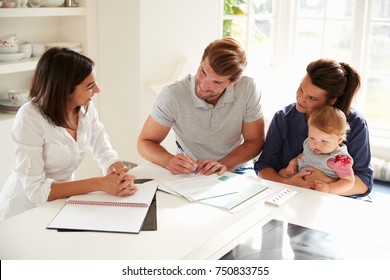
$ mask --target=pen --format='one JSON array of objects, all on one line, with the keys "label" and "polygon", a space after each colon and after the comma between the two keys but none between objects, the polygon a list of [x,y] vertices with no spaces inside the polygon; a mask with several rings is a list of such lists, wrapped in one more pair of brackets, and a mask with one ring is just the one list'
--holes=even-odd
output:
[{"label": "pen", "polygon": [[[176,144],[181,154],[184,154],[182,155],[187,156],[183,149],[179,143],[180,142],[176,141]],[[196,171],[193,171],[194,174],[196,174]]]},{"label": "pen", "polygon": [[186,156],[186,154],[181,146],[177,140],[176,143],[176,144],[179,150],[182,154]]}]

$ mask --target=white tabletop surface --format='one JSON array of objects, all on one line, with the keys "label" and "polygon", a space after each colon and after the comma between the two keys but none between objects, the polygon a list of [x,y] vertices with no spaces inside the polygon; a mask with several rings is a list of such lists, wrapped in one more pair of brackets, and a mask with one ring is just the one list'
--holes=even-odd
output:
[{"label": "white tabletop surface", "polygon": [[[250,205],[233,214],[218,208],[197,203],[192,203],[185,199],[161,191],[157,191],[157,231],[143,231],[138,234],[129,234],[94,232],[61,232],[45,229],[65,203],[64,199],[51,202],[6,220],[0,222],[0,259],[125,259],[154,259],[158,260],[193,259],[218,259],[234,247],[255,228],[273,219],[277,219],[328,232],[337,232],[359,238],[363,241],[375,238],[374,242],[389,248],[390,222],[387,216],[390,208],[379,208],[371,203],[262,180],[262,183],[276,191],[286,188],[298,191],[297,195],[278,208],[265,205],[264,198],[255,197],[250,201]],[[166,170],[151,164],[134,168],[130,172],[140,178],[156,178],[170,173]]]}]

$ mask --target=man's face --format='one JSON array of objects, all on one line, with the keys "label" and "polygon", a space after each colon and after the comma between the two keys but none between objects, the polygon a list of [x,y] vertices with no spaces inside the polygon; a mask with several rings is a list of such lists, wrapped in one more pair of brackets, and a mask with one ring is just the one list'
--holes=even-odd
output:
[{"label": "man's face", "polygon": [[215,105],[224,92],[226,88],[230,85],[234,83],[230,81],[228,76],[221,76],[215,73],[210,66],[207,56],[201,63],[196,74],[195,92],[197,97],[211,104]]}]

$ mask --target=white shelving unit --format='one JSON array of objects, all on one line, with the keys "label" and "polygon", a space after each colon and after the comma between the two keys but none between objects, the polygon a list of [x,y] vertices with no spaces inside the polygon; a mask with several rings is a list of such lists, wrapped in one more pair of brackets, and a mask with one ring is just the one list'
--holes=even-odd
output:
[{"label": "white shelving unit", "polygon": [[[95,1],[79,1],[81,6],[72,8],[67,7],[49,8],[0,8],[0,36],[4,36],[8,34],[16,34],[19,43],[26,42],[38,42],[42,43],[59,42],[81,42],[84,54],[96,54],[96,44],[91,43],[91,39],[96,41],[96,14],[93,12],[97,9]],[[39,58],[32,57],[15,62],[0,62],[0,98],[6,98],[6,92],[10,89],[22,87],[29,87],[32,74]],[[95,35],[95,39],[90,37]],[[0,116],[0,120],[5,118]]]},{"label": "white shelving unit", "polygon": [[[16,34],[19,43],[26,42],[38,42],[42,43],[61,42],[80,42],[82,45],[82,52],[95,60],[97,55],[96,5],[96,1],[85,1],[79,1],[79,7],[37,8],[0,8],[0,36],[4,36],[10,34]],[[39,58],[32,57],[14,62],[0,62],[0,99],[7,98],[7,91],[10,89],[30,87],[31,79]],[[1,156],[0,167],[0,189],[10,172],[10,167],[13,161],[13,155],[14,151],[12,147],[11,134],[12,122],[15,115],[11,113],[0,112],[0,152]]]}]

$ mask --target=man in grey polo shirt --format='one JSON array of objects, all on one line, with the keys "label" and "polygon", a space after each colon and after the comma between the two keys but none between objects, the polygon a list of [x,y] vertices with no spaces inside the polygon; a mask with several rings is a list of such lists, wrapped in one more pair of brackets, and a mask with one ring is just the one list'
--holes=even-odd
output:
[{"label": "man in grey polo shirt", "polygon": [[[238,42],[231,38],[224,38],[210,43],[204,52],[201,63],[195,75],[189,75],[178,81],[163,88],[155,103],[151,114],[146,121],[138,139],[138,152],[146,159],[167,168],[173,174],[180,174],[195,173],[208,175],[214,173],[223,174],[226,170],[238,173],[254,173],[252,159],[259,155],[264,143],[264,123],[263,114],[260,102],[260,92],[252,78],[241,75],[245,68],[247,63],[245,51]],[[167,136],[171,128],[174,130],[179,150],[178,154],[174,155],[170,153],[160,144]]]}]

